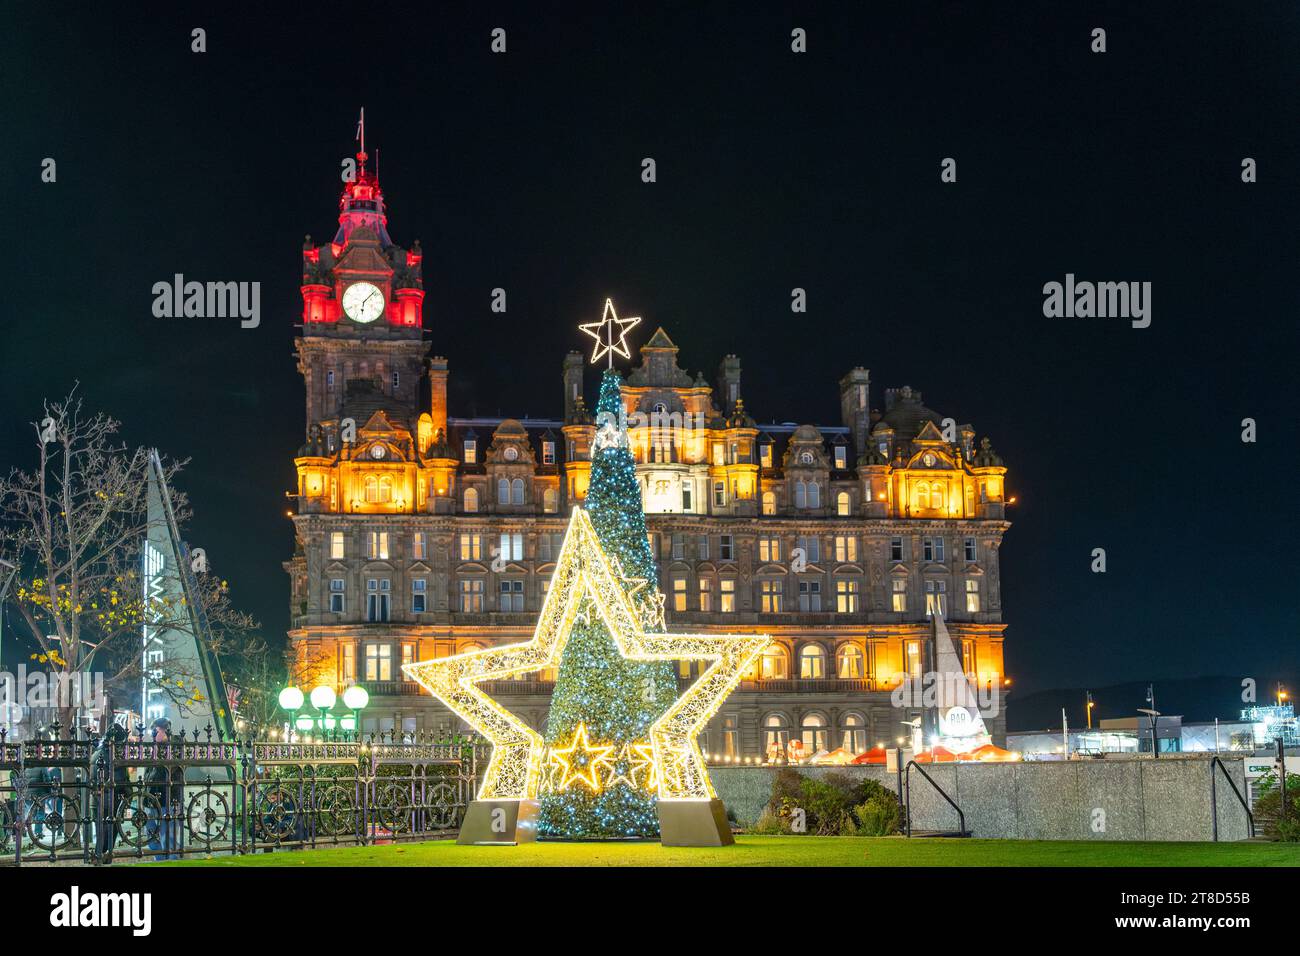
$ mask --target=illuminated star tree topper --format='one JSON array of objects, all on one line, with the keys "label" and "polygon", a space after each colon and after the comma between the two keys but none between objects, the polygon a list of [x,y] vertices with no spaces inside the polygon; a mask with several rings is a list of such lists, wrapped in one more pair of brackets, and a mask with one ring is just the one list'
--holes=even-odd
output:
[{"label": "illuminated star tree topper", "polygon": [[592,365],[596,363],[604,356],[608,356],[608,368],[613,369],[613,358],[615,353],[625,359],[630,359],[630,350],[626,339],[627,333],[642,321],[640,317],[622,319],[618,317],[611,298],[606,298],[601,321],[581,324],[578,329],[596,341],[591,360]]}]

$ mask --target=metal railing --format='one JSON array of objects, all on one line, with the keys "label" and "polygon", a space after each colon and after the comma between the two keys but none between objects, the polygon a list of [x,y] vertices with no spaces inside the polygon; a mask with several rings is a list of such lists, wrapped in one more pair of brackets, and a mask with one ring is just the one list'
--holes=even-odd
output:
[{"label": "metal railing", "polygon": [[1248,834],[1250,838],[1254,838],[1256,831],[1254,816],[1247,801],[1234,781],[1220,758],[1216,755],[1210,760],[1212,835],[1213,842],[1219,842],[1219,829],[1217,809],[1217,785],[1216,767],[1223,775],[1246,814],[1248,827]]},{"label": "metal railing", "polygon": [[906,766],[904,774],[905,808],[905,833],[908,838],[912,837],[912,821],[910,783],[910,774],[913,769],[917,770],[922,776],[958,814],[959,826],[957,831],[944,831],[932,835],[967,837],[971,835],[965,824],[964,813],[958,805],[934,779],[914,760],[909,760]]},{"label": "metal railing", "polygon": [[475,792],[478,763],[488,752],[479,740],[385,733],[358,739],[295,741],[224,740],[210,730],[163,740],[133,740],[112,745],[77,737],[9,743],[0,731],[0,865],[71,861],[97,865],[119,859],[164,859],[340,845],[362,845],[422,838],[455,832]]}]

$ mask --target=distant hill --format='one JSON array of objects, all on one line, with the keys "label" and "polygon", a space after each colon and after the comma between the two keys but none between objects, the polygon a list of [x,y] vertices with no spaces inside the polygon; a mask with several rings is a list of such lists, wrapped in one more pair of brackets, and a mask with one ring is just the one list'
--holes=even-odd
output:
[{"label": "distant hill", "polygon": [[[1147,707],[1146,699],[1147,681],[1117,684],[1103,687],[1054,689],[1022,695],[1013,694],[1008,702],[1008,730],[1012,732],[1060,728],[1061,708],[1065,706],[1070,727],[1085,726],[1085,693],[1090,690],[1096,705],[1093,710],[1094,727],[1098,720],[1134,716],[1138,708]],[[1240,677],[1215,676],[1180,679],[1159,680],[1154,682],[1156,710],[1168,715],[1180,715],[1187,721],[1237,718],[1241,709],[1251,705],[1242,701],[1243,688]],[[1265,685],[1256,685],[1257,703],[1265,705],[1273,703],[1277,678]],[[1280,677],[1283,688],[1289,690],[1293,704],[1300,685],[1295,675]]]}]

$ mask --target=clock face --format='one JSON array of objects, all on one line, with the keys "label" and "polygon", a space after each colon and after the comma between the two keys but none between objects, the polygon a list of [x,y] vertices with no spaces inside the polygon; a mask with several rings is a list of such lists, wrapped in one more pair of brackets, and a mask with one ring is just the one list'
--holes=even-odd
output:
[{"label": "clock face", "polygon": [[806,464],[812,464],[814,460],[814,457],[812,453],[808,451],[804,451],[800,456],[801,463]]},{"label": "clock face", "polygon": [[518,451],[515,447],[511,446],[505,449],[504,454],[504,460],[514,462],[518,457]]},{"label": "clock face", "polygon": [[370,452],[371,456],[376,460],[385,458],[386,450],[383,445],[376,444],[371,447]]},{"label": "clock face", "polygon": [[385,306],[383,294],[379,288],[369,282],[357,282],[347,287],[342,296],[342,307],[347,316],[356,322],[367,324],[382,316]]},{"label": "clock face", "polygon": [[935,456],[931,453],[926,453],[923,458],[924,463],[926,467],[933,467],[936,460]]}]

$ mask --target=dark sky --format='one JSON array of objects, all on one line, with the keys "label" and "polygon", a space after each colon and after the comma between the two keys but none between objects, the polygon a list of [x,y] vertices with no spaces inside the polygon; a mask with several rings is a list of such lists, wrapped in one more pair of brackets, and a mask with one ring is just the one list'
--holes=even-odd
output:
[{"label": "dark sky", "polygon": [[[283,516],[305,412],[292,352],[303,234],[325,242],[334,232],[340,168],[364,104],[396,243],[423,242],[428,344],[452,362],[452,414],[558,415],[560,362],[607,295],[676,339],[684,366],[712,374],[725,352],[742,357],[748,409],[759,419],[838,423],[837,379],[854,364],[871,368],[875,403],[885,386],[913,384],[932,407],[989,435],[1009,466],[1013,524],[1002,551],[1008,670],[1021,690],[1210,674],[1270,679],[1297,671],[1296,345],[1300,146],[1300,17],[1293,3],[986,4],[950,2],[777,7],[613,4],[596,13],[516,11],[493,5],[264,4],[237,9],[24,4],[10,10],[2,44],[7,290],[0,308],[0,465],[31,461],[26,422],[78,380],[86,401],[124,420],[126,437],[193,460],[181,482],[197,512],[188,533],[272,636],[286,628],[290,526]],[[1070,272],[1083,279],[1152,281],[1153,323],[1042,317],[1042,285]],[[263,323],[152,317],[152,284],[179,272],[192,279],[261,282]],[[808,315],[791,316],[790,289],[808,289]],[[509,53],[490,55],[489,31],[507,29]],[[790,53],[790,29],[808,29],[809,53]],[[958,183],[939,183],[940,159],[958,159]],[[489,312],[490,289],[508,290],[508,314]],[[1240,182],[1244,156],[1259,161],[1259,183]],[[1244,416],[1258,419],[1258,444],[1240,442]],[[206,28],[208,53],[189,52],[194,26]],[[658,183],[639,181],[644,156],[658,161]],[[1108,573],[1089,572],[1094,547],[1107,549]],[[1108,53],[1089,52],[1095,26],[1107,29]],[[40,183],[42,158],[57,159],[57,183]]]}]

